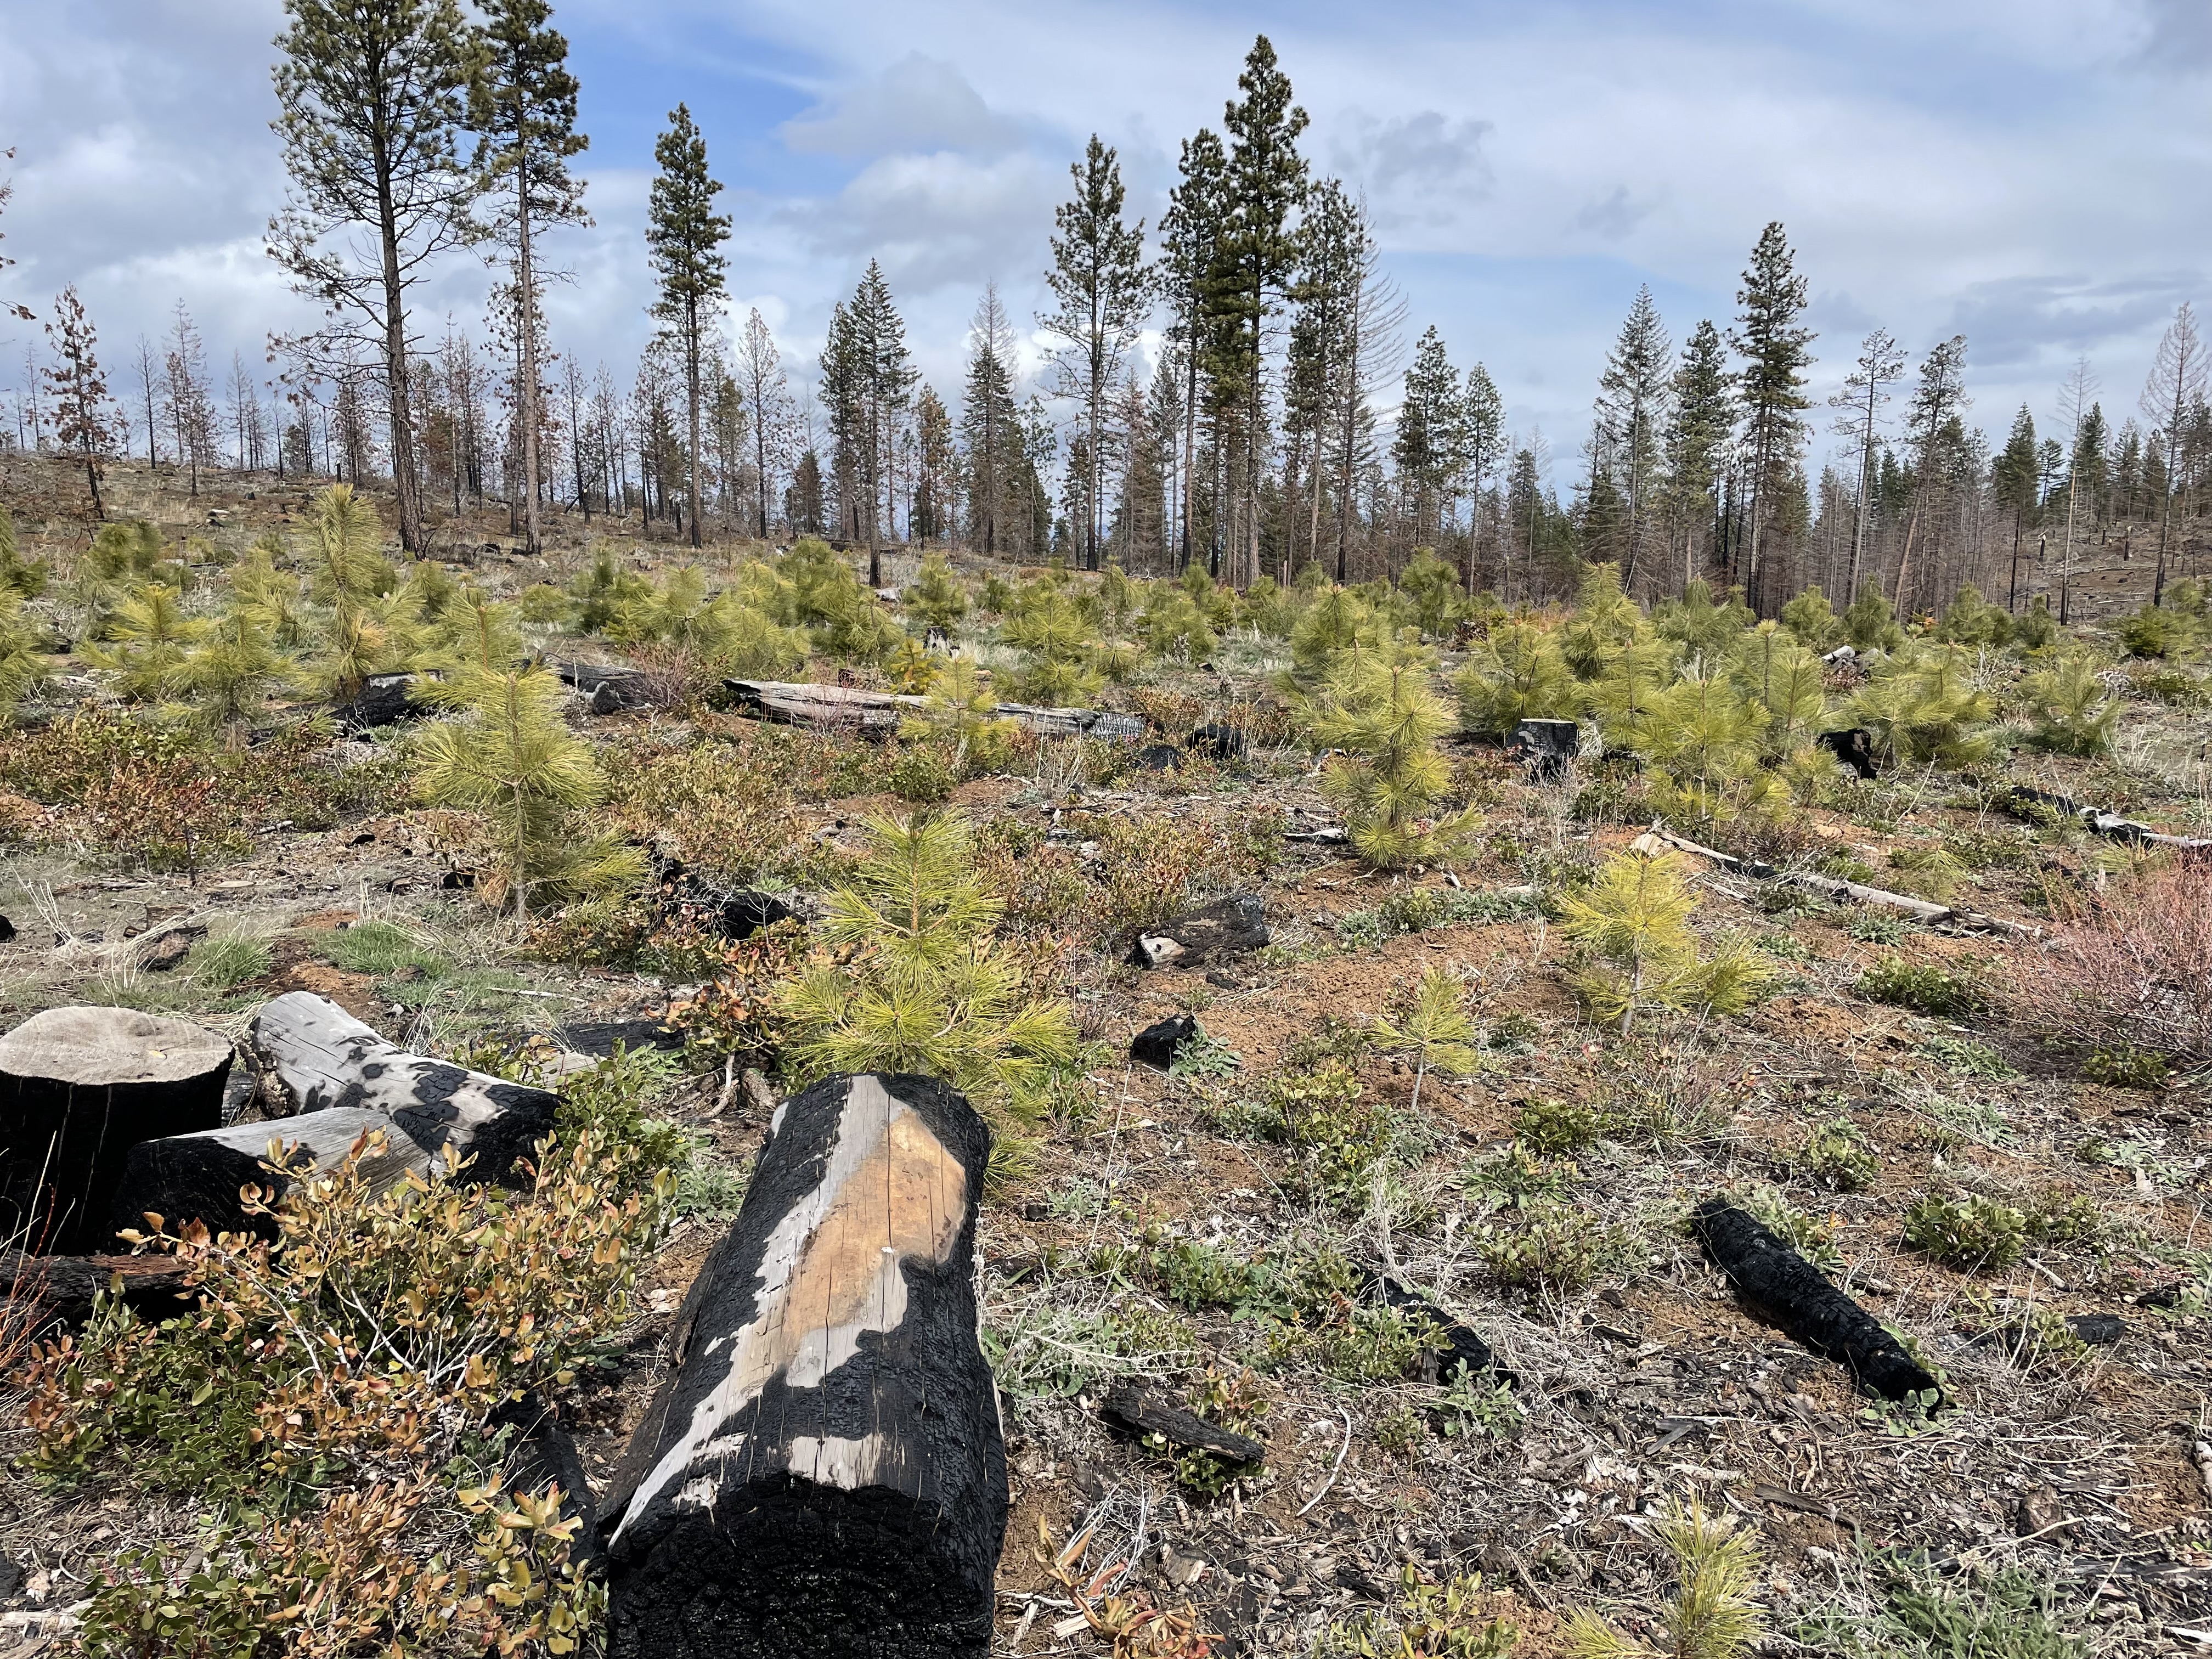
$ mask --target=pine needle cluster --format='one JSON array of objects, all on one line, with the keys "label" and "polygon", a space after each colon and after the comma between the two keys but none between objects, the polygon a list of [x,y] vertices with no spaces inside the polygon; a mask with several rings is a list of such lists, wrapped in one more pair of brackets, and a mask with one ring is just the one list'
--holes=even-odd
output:
[{"label": "pine needle cluster", "polygon": [[2058,753],[2087,757],[2110,753],[2122,706],[2100,681],[2095,661],[2079,651],[2068,653],[2051,666],[2024,677],[2019,689],[2033,723],[2027,740],[2033,747]]},{"label": "pine needle cluster", "polygon": [[1324,793],[1341,811],[1352,848],[1377,869],[1445,862],[1459,854],[1480,820],[1471,809],[1447,810],[1442,805],[1450,775],[1436,740],[1452,726],[1451,713],[1429,687],[1430,659],[1416,649],[1394,646],[1342,652],[1314,709],[1313,736],[1318,746],[1344,751],[1329,760],[1321,784]]},{"label": "pine needle cluster", "polygon": [[1674,1562],[1679,1584],[1662,1618],[1664,1645],[1657,1650],[1624,1636],[1585,1608],[1571,1611],[1564,1628],[1564,1651],[1571,1659],[1739,1659],[1761,1636],[1765,1624],[1754,1597],[1760,1559],[1756,1536],[1728,1518],[1707,1515],[1695,1498],[1686,1504],[1672,1500],[1653,1529]]},{"label": "pine needle cluster", "polygon": [[1593,1015],[1629,1035],[1638,1013],[1652,1010],[1697,1011],[1727,1015],[1748,1006],[1771,978],[1747,946],[1733,942],[1704,956],[1688,921],[1698,903],[1680,858],[1670,852],[1649,852],[1632,848],[1606,859],[1587,891],[1561,896],[1565,932],[1587,955],[1571,979]]},{"label": "pine needle cluster", "polygon": [[1529,623],[1513,622],[1497,628],[1476,645],[1454,684],[1459,695],[1462,729],[1472,733],[1501,736],[1510,733],[1522,719],[1559,720],[1577,718],[1579,704],[1577,686],[1553,632]]},{"label": "pine needle cluster", "polygon": [[1377,1018],[1371,1030],[1378,1049],[1410,1054],[1416,1061],[1416,1077],[1409,1109],[1417,1111],[1426,1073],[1432,1068],[1448,1076],[1461,1076],[1474,1069],[1479,1059],[1474,1044],[1478,1032],[1466,1006],[1468,986],[1456,975],[1443,968],[1425,969],[1405,1011],[1395,1018]]},{"label": "pine needle cluster", "polygon": [[994,934],[1004,907],[976,878],[969,828],[963,817],[951,813],[905,822],[878,817],[867,824],[869,844],[850,880],[830,896],[814,935],[844,959],[822,962],[778,992],[777,1008],[789,1025],[786,1059],[795,1081],[862,1071],[920,1073],[943,1078],[994,1116],[1030,1116],[1053,1068],[1073,1059],[1077,1038],[1066,1006],[1030,997],[1018,966],[996,950]]}]

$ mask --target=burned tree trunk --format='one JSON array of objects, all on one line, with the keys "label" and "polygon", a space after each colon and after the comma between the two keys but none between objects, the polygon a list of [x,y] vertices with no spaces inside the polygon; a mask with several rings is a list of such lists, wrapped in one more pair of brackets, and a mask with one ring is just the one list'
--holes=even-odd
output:
[{"label": "burned tree trunk", "polygon": [[1749,1214],[1717,1197],[1704,1203],[1692,1213],[1692,1226],[1698,1241],[1748,1309],[1811,1350],[1846,1367],[1863,1388],[1893,1401],[1935,1390],[1938,1382],[1874,1316],[1829,1281],[1817,1268]]},{"label": "burned tree trunk", "polygon": [[372,1191],[396,1184],[408,1170],[427,1174],[441,1146],[419,1145],[396,1121],[380,1112],[362,1108],[333,1108],[270,1122],[258,1121],[143,1141],[130,1150],[118,1185],[112,1218],[114,1228],[143,1228],[149,1212],[161,1216],[170,1231],[197,1218],[212,1233],[255,1232],[273,1240],[276,1230],[267,1218],[247,1213],[240,1193],[248,1184],[262,1188],[266,1201],[273,1205],[293,1185],[289,1178],[269,1167],[272,1145],[291,1153],[305,1152],[319,1170],[342,1164],[356,1143],[380,1131],[380,1148],[365,1146],[357,1168]]},{"label": "burned tree trunk", "polygon": [[557,1097],[551,1093],[404,1051],[324,997],[293,991],[271,1000],[254,1017],[249,1037],[258,1055],[301,1114],[334,1109],[361,1109],[383,1115],[448,1172],[471,1159],[461,1177],[472,1182],[501,1179],[553,1128]]},{"label": "burned tree trunk", "polygon": [[675,1366],[641,1422],[601,1507],[611,1588],[609,1644],[615,1659],[811,1659],[827,1653],[897,1659],[986,1655],[1009,1497],[994,1385],[978,1345],[974,1266],[976,1203],[991,1139],[963,1097],[931,1078],[866,1073],[815,1085],[780,1108],[738,1218],[702,1267],[673,1332]]},{"label": "burned tree trunk", "polygon": [[38,1253],[80,1254],[99,1251],[113,1243],[108,1223],[126,1154],[139,1140],[218,1127],[233,1052],[228,1040],[190,1022],[113,1007],[69,1006],[40,1012],[0,1038],[0,1238]]}]

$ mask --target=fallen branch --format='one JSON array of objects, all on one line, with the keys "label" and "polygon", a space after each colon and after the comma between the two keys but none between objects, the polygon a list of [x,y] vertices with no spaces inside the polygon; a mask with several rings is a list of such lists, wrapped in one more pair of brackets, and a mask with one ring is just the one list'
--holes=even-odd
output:
[{"label": "fallen branch", "polygon": [[2154,830],[2148,825],[2103,809],[2080,805],[2064,794],[2016,784],[2007,789],[2003,801],[2007,810],[2015,811],[2019,804],[2028,803],[2046,807],[2065,816],[2075,818],[2094,834],[2131,842],[2166,847],[2189,852],[2212,851],[2212,838],[2179,836]]},{"label": "fallen branch", "polygon": [[1647,854],[1673,848],[1749,877],[1811,892],[1833,902],[1850,902],[1895,910],[1928,925],[1946,925],[2014,937],[2041,938],[2041,930],[1960,907],[1944,905],[1843,879],[1798,870],[1790,870],[1718,851],[1678,836],[1656,823],[1631,843],[1632,849]]}]

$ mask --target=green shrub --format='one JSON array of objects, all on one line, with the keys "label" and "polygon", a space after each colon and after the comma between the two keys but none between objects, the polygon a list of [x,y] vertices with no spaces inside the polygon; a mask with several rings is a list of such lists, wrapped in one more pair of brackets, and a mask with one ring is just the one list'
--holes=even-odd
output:
[{"label": "green shrub", "polygon": [[938,744],[928,742],[902,742],[898,746],[885,775],[885,784],[901,799],[916,805],[938,805],[950,798],[959,779],[953,766]]},{"label": "green shrub", "polygon": [[1729,1195],[1733,1202],[1817,1267],[1831,1273],[1841,1268],[1844,1260],[1838,1240],[1840,1220],[1832,1215],[1826,1218],[1811,1217],[1791,1204],[1784,1194],[1771,1185],[1759,1183],[1731,1190]]},{"label": "green shrub", "polygon": [[1856,986],[1859,994],[1872,1000],[1936,1018],[1955,1018],[1976,1012],[1985,1006],[1982,993],[1971,979],[1927,963],[1915,963],[1893,956],[1862,975]]},{"label": "green shrub", "polygon": [[1605,1133],[1603,1116],[1595,1108],[1576,1101],[1541,1098],[1525,1103],[1516,1114],[1512,1127],[1515,1141],[1534,1154],[1547,1157],[1581,1152],[1595,1145]]},{"label": "green shrub", "polygon": [[1997,1081],[2021,1075],[1995,1048],[1966,1039],[1936,1036],[1922,1044],[1923,1049],[1956,1075]]},{"label": "green shrub", "polygon": [[1569,1161],[1541,1159],[1517,1139],[1500,1152],[1470,1164],[1462,1178],[1469,1194],[1487,1208],[1521,1207],[1536,1200],[1565,1198],[1580,1176],[1577,1166]]},{"label": "green shrub", "polygon": [[1961,1271],[1988,1271],[2009,1267],[2022,1255],[2027,1234],[2027,1219],[2020,1209],[1977,1194],[1949,1200],[1929,1194],[1916,1201],[1906,1212],[1904,1242],[1911,1248]]},{"label": "green shrub", "polygon": [[1147,1261],[1148,1274],[1168,1299],[1192,1310],[1212,1306],[1232,1306],[1245,1300],[1254,1289],[1255,1274],[1251,1264],[1218,1249],[1192,1241],[1182,1241],[1154,1250]]},{"label": "green shrub", "polygon": [[1844,931],[1848,937],[1858,941],[1893,946],[1902,943],[1907,933],[1907,923],[1898,915],[1880,909],[1863,908],[1853,913],[1844,925]]},{"label": "green shrub", "polygon": [[2167,1055],[2124,1041],[2117,1044],[2099,1047],[2092,1050],[2081,1064],[2082,1075],[2092,1081],[2110,1086],[2146,1090],[2162,1089],[2172,1073],[2172,1062]]},{"label": "green shrub", "polygon": [[1581,1208],[1557,1201],[1538,1201],[1516,1212],[1511,1225],[1486,1224],[1476,1234],[1475,1247],[1500,1285],[1549,1300],[1559,1300],[1585,1288],[1625,1255],[1628,1247],[1625,1236]]},{"label": "green shrub", "polygon": [[1342,943],[1355,948],[1372,948],[1407,933],[1468,925],[1486,924],[1533,915],[1536,907],[1534,899],[1475,890],[1441,887],[1401,889],[1371,908],[1343,913],[1337,919],[1338,935]]},{"label": "green shrub", "polygon": [[1793,1159],[1794,1166],[1809,1178],[1835,1192],[1857,1192],[1871,1185],[1881,1168],[1879,1158],[1854,1124],[1844,1118],[1810,1129],[1804,1145]]},{"label": "green shrub", "polygon": [[1304,1182],[1310,1196],[1327,1200],[1343,1211],[1358,1211],[1367,1203],[1369,1176],[1390,1145],[1391,1126],[1382,1109],[1363,1099],[1363,1086],[1356,1072],[1343,1060],[1328,1057],[1310,1070],[1279,1072],[1267,1084],[1267,1102],[1281,1138],[1301,1152]]}]

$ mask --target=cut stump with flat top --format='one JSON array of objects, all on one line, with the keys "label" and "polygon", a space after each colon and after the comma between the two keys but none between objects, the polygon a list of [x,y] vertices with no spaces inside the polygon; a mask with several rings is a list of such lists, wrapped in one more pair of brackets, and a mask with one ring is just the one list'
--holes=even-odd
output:
[{"label": "cut stump with flat top", "polygon": [[600,1504],[611,1595],[608,1642],[613,1659],[814,1659],[830,1655],[901,1659],[987,1655],[1009,1496],[995,1387],[979,1346],[974,1261],[976,1206],[991,1139],[965,1098],[933,1078],[863,1073],[817,1083],[780,1107],[738,1217],[703,1265],[672,1334],[674,1362]]},{"label": "cut stump with flat top", "polygon": [[123,1008],[77,1006],[44,1010],[0,1037],[0,1242],[40,1254],[93,1254],[113,1247],[109,1224],[116,1189],[129,1150],[141,1140],[219,1127],[233,1051],[228,1040],[191,1022]]},{"label": "cut stump with flat top", "polygon": [[306,992],[289,992],[264,1005],[252,1020],[249,1036],[255,1052],[299,1114],[334,1109],[369,1110],[384,1115],[416,1144],[435,1155],[440,1169],[449,1173],[470,1159],[459,1177],[470,1182],[503,1179],[553,1128],[559,1098],[551,1093],[404,1050],[327,999]]}]

